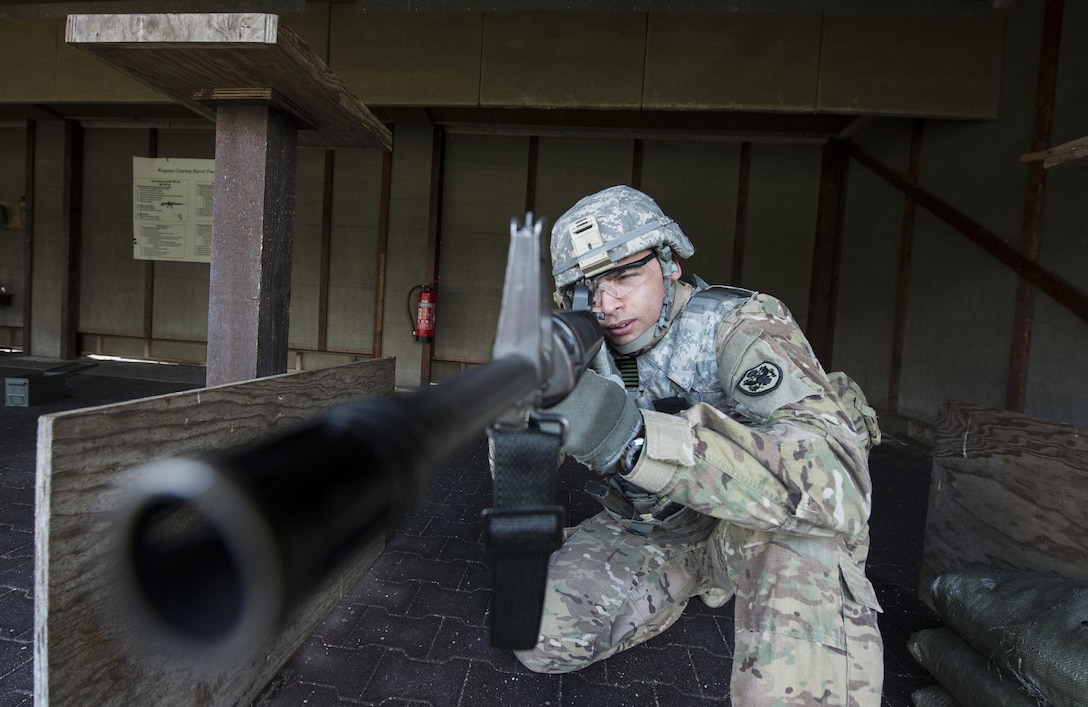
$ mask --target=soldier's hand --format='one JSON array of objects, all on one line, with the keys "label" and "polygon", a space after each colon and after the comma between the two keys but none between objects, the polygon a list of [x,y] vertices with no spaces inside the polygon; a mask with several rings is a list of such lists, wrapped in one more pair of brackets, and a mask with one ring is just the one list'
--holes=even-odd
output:
[{"label": "soldier's hand", "polygon": [[566,416],[570,425],[570,435],[563,449],[587,466],[597,471],[608,471],[616,462],[628,442],[635,437],[642,425],[641,413],[622,387],[612,380],[602,376],[591,370],[587,370],[573,391],[561,402],[548,411]]}]

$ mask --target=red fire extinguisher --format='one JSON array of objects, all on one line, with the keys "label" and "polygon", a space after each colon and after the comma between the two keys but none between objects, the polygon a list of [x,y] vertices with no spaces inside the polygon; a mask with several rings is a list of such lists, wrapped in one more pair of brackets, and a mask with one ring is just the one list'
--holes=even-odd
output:
[{"label": "red fire extinguisher", "polygon": [[[433,340],[435,332],[435,311],[437,299],[437,282],[414,286],[409,294],[409,304],[413,294],[416,290],[420,290],[415,312],[413,333],[417,341],[424,342]],[[411,310],[409,305],[409,315],[411,319]]]}]

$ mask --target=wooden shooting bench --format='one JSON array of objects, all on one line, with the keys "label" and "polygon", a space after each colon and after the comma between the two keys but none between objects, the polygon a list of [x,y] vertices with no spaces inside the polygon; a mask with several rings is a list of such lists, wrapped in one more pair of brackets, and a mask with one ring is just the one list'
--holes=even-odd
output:
[{"label": "wooden shooting bench", "polygon": [[136,476],[135,466],[159,457],[202,454],[255,440],[285,429],[324,408],[369,395],[392,393],[395,361],[387,358],[277,376],[41,416],[38,429],[35,530],[34,705],[191,705],[250,704],[384,548],[384,539],[369,543],[287,620],[282,633],[242,659],[201,669],[142,643],[127,618],[119,592],[118,530],[115,519]]},{"label": "wooden shooting bench", "polygon": [[132,467],[160,456],[198,454],[244,443],[279,430],[323,408],[366,395],[387,395],[393,390],[394,360],[382,359],[286,375],[297,146],[391,149],[391,134],[306,45],[274,15],[255,13],[70,15],[65,40],[216,122],[216,153],[210,281],[207,389],[46,416],[39,419],[35,527],[35,704],[139,705],[250,704],[385,544],[375,540],[290,617],[280,635],[243,660],[198,669],[143,648],[123,619],[125,606],[118,606],[114,517],[132,480]]}]

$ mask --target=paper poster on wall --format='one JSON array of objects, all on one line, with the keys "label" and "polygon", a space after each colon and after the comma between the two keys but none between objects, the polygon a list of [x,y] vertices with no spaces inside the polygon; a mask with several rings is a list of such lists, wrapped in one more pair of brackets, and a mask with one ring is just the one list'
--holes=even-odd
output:
[{"label": "paper poster on wall", "polygon": [[133,255],[134,259],[198,262],[210,263],[214,188],[214,159],[182,159],[133,157],[133,218],[134,224]]}]

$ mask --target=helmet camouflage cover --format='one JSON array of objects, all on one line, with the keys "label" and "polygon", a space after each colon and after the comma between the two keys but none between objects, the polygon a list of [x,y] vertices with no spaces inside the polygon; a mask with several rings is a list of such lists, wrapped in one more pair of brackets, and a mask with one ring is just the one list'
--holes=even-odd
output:
[{"label": "helmet camouflage cover", "polygon": [[623,185],[611,187],[583,198],[556,221],[552,229],[551,252],[557,299],[561,297],[564,289],[581,280],[605,272],[626,257],[648,249],[662,249],[667,245],[678,257],[687,258],[694,254],[694,247],[678,225],[664,214],[654,200],[639,190]]}]

